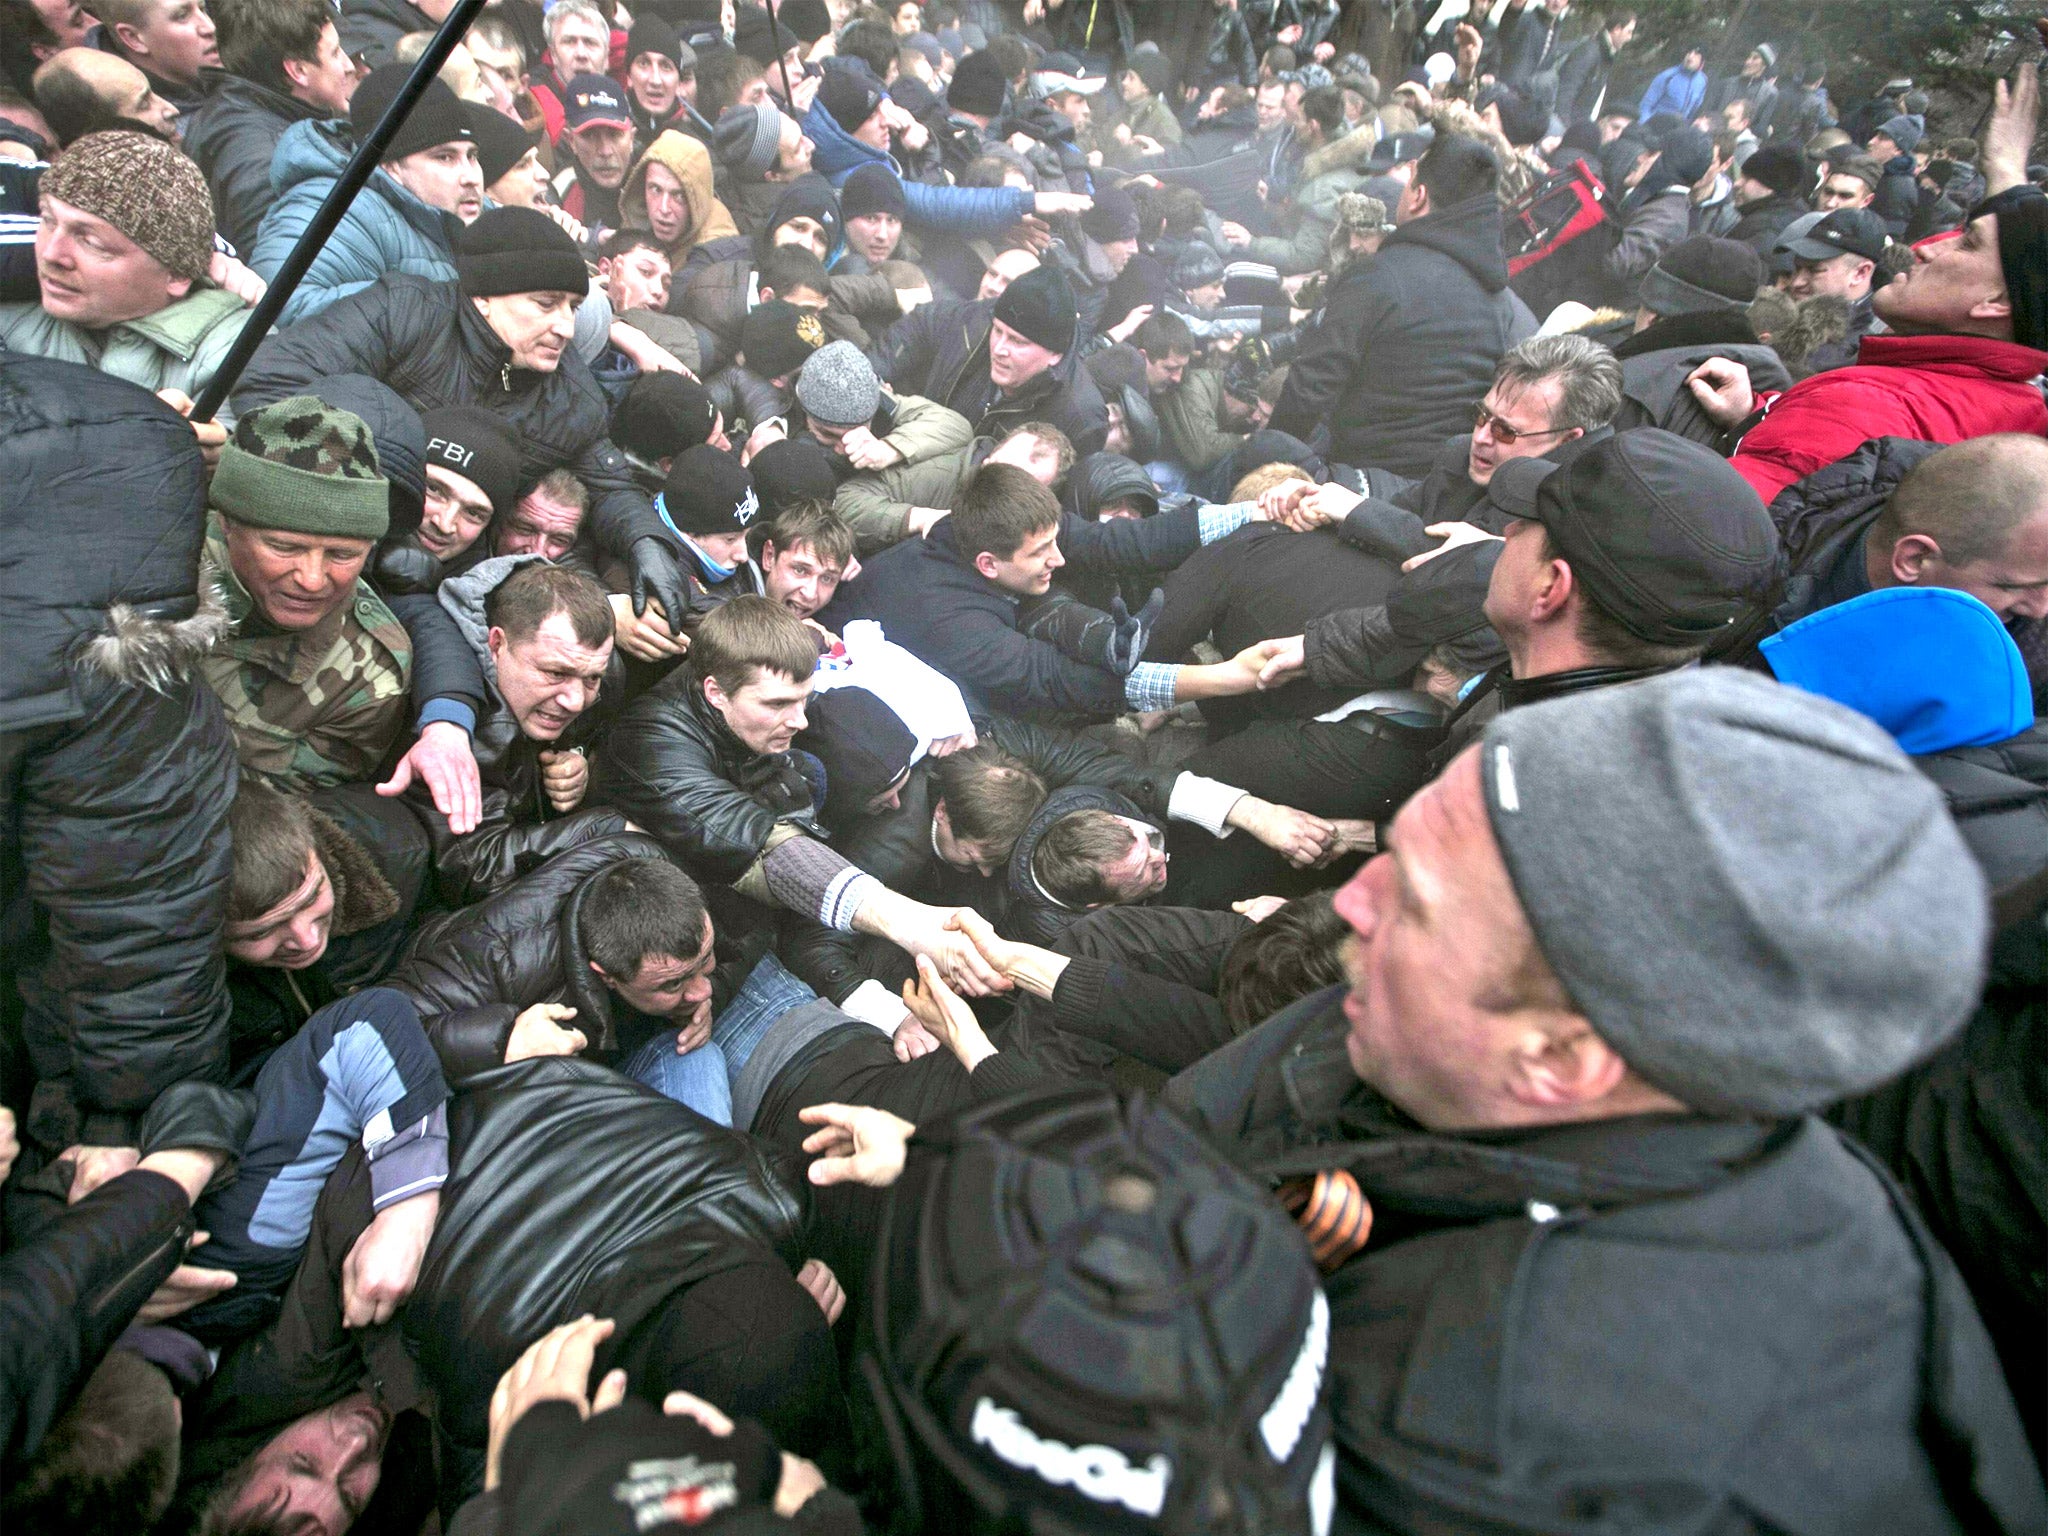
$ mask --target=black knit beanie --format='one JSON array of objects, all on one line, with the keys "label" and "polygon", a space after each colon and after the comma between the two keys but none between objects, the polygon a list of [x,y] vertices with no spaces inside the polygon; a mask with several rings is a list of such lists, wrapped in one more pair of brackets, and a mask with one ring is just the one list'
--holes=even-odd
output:
[{"label": "black knit beanie", "polygon": [[1135,202],[1129,193],[1118,187],[1098,186],[1094,196],[1093,206],[1079,216],[1083,233],[1096,242],[1104,245],[1123,240],[1136,239],[1139,233],[1139,216]]},{"label": "black knit beanie", "polygon": [[676,456],[662,494],[661,512],[680,533],[699,536],[745,533],[760,513],[760,504],[751,473],[732,455],[702,443]]},{"label": "black knit beanie", "polygon": [[875,162],[857,168],[840,187],[840,212],[847,220],[879,213],[893,214],[899,221],[907,217],[907,200],[900,180],[889,168]]},{"label": "black knit beanie", "polygon": [[798,373],[811,356],[826,343],[822,322],[815,313],[778,298],[758,305],[743,322],[740,350],[747,370],[768,381]]},{"label": "black knit beanie", "polygon": [[1753,151],[1744,162],[1740,173],[1764,185],[1774,193],[1782,195],[1802,190],[1809,178],[1809,170],[1804,156],[1798,148],[1788,144],[1770,144]]},{"label": "black knit beanie", "polygon": [[495,513],[503,516],[517,500],[523,477],[520,447],[509,426],[496,414],[480,406],[449,406],[426,412],[421,418],[426,437],[425,464],[465,477],[485,493]]},{"label": "black knit beanie", "polygon": [[1055,353],[1066,354],[1074,344],[1077,321],[1077,303],[1072,289],[1065,276],[1052,266],[1042,266],[1013,280],[996,303],[993,317],[1033,343]]},{"label": "black knit beanie", "polygon": [[1972,220],[1991,214],[1997,216],[2000,260],[2010,302],[2014,340],[2024,346],[2048,351],[2048,198],[2033,186],[2014,187],[1984,200],[1969,213]]},{"label": "black knit beanie", "polygon": [[876,87],[870,73],[864,69],[843,66],[825,69],[816,101],[850,137],[872,116],[882,103],[886,93]]},{"label": "black knit beanie", "polygon": [[982,50],[970,54],[959,63],[946,95],[947,103],[956,110],[980,116],[993,117],[1001,112],[1008,86],[1001,64],[989,50]]},{"label": "black knit beanie", "polygon": [[533,292],[562,292],[580,296],[588,291],[590,277],[574,239],[546,215],[534,209],[506,205],[486,212],[458,235],[455,261],[463,294],[474,298]]}]

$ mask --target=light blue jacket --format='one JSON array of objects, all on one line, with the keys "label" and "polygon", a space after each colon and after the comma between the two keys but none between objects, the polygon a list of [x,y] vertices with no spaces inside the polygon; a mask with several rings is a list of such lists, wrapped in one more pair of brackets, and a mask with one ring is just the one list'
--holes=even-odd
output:
[{"label": "light blue jacket", "polygon": [[1639,120],[1645,121],[1660,112],[1674,113],[1689,123],[1699,111],[1705,95],[1706,79],[1704,71],[1689,71],[1682,64],[1669,67],[1657,75],[1646,90],[1639,106]]},{"label": "light blue jacket", "polygon": [[[399,271],[438,281],[454,281],[453,242],[462,225],[455,216],[425,204],[381,169],[374,171],[316,257],[279,318],[286,326],[378,281],[386,272]],[[340,123],[308,120],[293,124],[280,136],[270,171],[275,200],[262,219],[248,264],[267,281],[273,280],[347,163],[353,148]]]},{"label": "light blue jacket", "polygon": [[932,185],[904,178],[891,156],[848,135],[822,105],[815,102],[804,119],[803,130],[814,142],[813,167],[838,189],[856,169],[866,163],[879,163],[896,172],[904,190],[909,225],[971,238],[996,235],[1034,210],[1034,194],[1017,188],[968,188]]}]

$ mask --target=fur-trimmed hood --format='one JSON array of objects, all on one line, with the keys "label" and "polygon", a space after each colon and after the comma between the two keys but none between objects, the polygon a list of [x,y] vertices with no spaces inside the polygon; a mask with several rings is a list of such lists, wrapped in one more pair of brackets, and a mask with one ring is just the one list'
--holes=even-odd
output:
[{"label": "fur-trimmed hood", "polygon": [[309,807],[317,852],[335,893],[332,932],[337,936],[351,935],[388,921],[398,913],[401,900],[372,855],[336,822],[316,808]]},{"label": "fur-trimmed hood", "polygon": [[209,583],[201,593],[198,608],[184,619],[154,617],[122,601],[108,609],[104,631],[87,639],[79,651],[79,663],[117,682],[161,692],[195,675],[199,662],[228,629],[229,620],[217,586]]},{"label": "fur-trimmed hood", "polygon": [[1321,145],[1304,156],[1299,181],[1305,182],[1334,171],[1343,170],[1361,171],[1370,158],[1378,140],[1378,134],[1368,126],[1361,127]]}]

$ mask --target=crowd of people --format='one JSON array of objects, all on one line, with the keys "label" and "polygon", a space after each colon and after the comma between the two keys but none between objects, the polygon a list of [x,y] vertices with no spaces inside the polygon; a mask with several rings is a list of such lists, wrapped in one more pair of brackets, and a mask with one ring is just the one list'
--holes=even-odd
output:
[{"label": "crowd of people", "polygon": [[1802,40],[1716,33],[1650,57],[1633,12],[1547,0],[639,0],[0,0],[0,1195],[0,1520],[65,1536],[730,1532],[2048,1531],[2048,594],[2048,168],[2032,164],[2039,82],[2022,62],[1967,140],[1903,77],[1839,112]]}]

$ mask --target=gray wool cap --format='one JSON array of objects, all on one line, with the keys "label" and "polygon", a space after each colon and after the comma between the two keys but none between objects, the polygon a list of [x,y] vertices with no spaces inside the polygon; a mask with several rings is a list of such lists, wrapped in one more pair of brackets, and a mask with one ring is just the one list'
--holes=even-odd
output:
[{"label": "gray wool cap", "polygon": [[1703,1113],[1775,1117],[1800,1113],[1876,1087],[1929,1056],[1960,1029],[1978,1000],[1990,930],[1986,884],[1935,788],[1878,726],[1844,707],[1738,669],[1706,666],[1503,712],[1487,729],[1480,748],[1488,814],[1539,947],[1580,1012],[1640,1077]]},{"label": "gray wool cap", "polygon": [[797,398],[808,417],[831,426],[851,427],[869,423],[879,406],[880,392],[879,380],[868,358],[849,340],[834,341],[816,352],[803,364],[796,386]]}]

